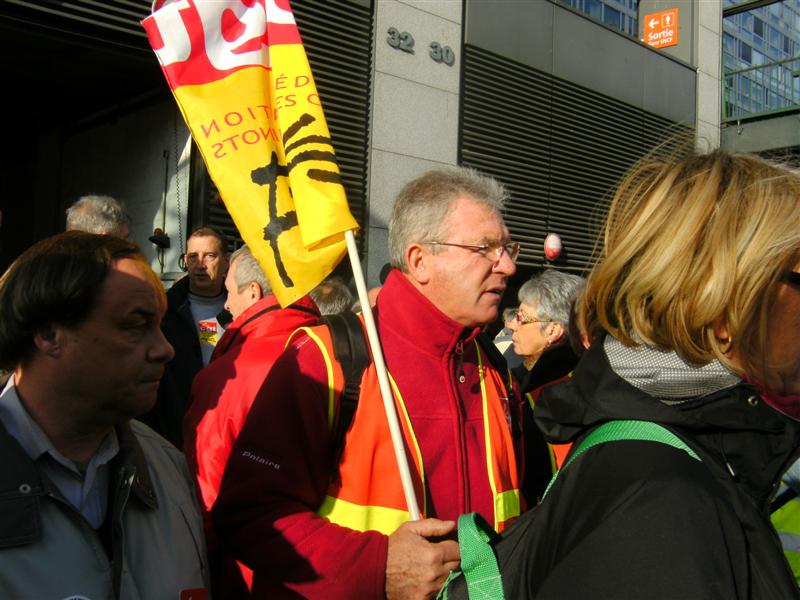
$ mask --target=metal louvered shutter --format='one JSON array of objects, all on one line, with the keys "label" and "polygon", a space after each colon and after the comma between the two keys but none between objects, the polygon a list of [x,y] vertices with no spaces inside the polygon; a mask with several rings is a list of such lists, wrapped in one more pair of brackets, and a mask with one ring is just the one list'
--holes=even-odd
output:
[{"label": "metal louvered shutter", "polygon": [[[363,5],[344,1],[332,3],[309,0],[292,0],[291,4],[311,67],[327,120],[351,211],[363,230],[366,220],[366,177],[372,47],[372,9]],[[202,170],[202,177],[192,177],[197,184],[192,191],[190,223],[195,227],[203,223],[214,226],[241,245],[241,239],[199,158],[192,165]],[[357,236],[359,249],[363,249],[363,236]],[[200,152],[193,152],[196,158]]]},{"label": "metal louvered shutter", "polygon": [[638,108],[471,45],[466,45],[462,94],[460,163],[489,173],[505,184],[511,194],[504,215],[513,239],[522,243],[518,266],[534,268],[546,265],[543,248],[544,237],[551,231],[560,234],[564,247],[564,258],[556,263],[560,269],[581,273],[590,267],[595,243],[611,191],[628,168],[638,159],[667,138],[686,128]]},{"label": "metal louvered shutter", "polygon": [[69,2],[50,0],[4,0],[2,9],[4,17],[28,23],[34,26],[58,30],[73,35],[97,39],[119,45],[129,45],[145,50],[149,50],[145,33],[139,22],[150,14],[151,0],[73,0]]}]

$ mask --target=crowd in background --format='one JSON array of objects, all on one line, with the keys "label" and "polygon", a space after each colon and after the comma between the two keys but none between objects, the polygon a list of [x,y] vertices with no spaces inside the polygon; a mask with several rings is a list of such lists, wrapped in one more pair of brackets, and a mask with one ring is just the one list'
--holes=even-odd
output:
[{"label": "crowd in background", "polygon": [[800,505],[796,462],[800,447],[800,173],[756,157],[718,152],[644,159],[620,182],[610,205],[595,264],[585,277],[550,265],[513,290],[509,286],[523,240],[512,240],[503,218],[508,193],[497,180],[466,167],[429,171],[409,182],[397,196],[389,227],[389,261],[369,294],[409,471],[401,473],[381,396],[379,371],[364,333],[361,306],[346,281],[334,275],[288,306],[280,306],[262,267],[246,244],[231,253],[228,239],[208,225],[189,233],[183,258],[187,273],[166,290],[129,236],[130,221],[123,203],[108,196],[84,196],[67,209],[65,233],[38,242],[17,259],[0,280],[0,368],[4,369],[0,402],[0,591],[4,597],[173,598],[431,598],[445,585],[450,598],[466,598],[456,520],[475,511],[490,526],[506,598],[800,598]]}]

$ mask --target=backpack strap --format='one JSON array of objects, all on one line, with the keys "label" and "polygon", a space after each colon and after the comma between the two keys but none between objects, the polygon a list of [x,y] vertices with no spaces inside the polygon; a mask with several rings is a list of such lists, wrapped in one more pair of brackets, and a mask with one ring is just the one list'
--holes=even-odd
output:
[{"label": "backpack strap", "polygon": [[[459,516],[458,525],[458,537],[461,556],[461,568],[452,573],[440,590],[437,599],[447,600],[449,584],[460,575],[464,575],[469,599],[504,600],[502,580],[496,555],[491,543],[498,536],[477,512]],[[662,425],[646,421],[618,420],[605,423],[593,430],[576,446],[569,459],[553,477],[542,499],[546,496],[559,474],[583,453],[596,446],[611,441],[635,440],[640,441],[652,441],[668,445],[685,452],[695,460],[703,460],[683,440]]]},{"label": "backpack strap", "polygon": [[338,416],[335,421],[333,436],[333,458],[334,464],[338,463],[344,448],[344,441],[345,435],[350,426],[359,401],[361,381],[364,372],[370,361],[370,357],[364,332],[361,322],[357,315],[349,311],[343,313],[323,316],[320,321],[328,326],[333,344],[335,358],[340,364],[345,381],[345,385],[340,397]]},{"label": "backpack strap", "polygon": [[680,438],[664,426],[650,421],[624,420],[617,420],[604,423],[590,432],[573,451],[564,466],[556,472],[548,485],[542,498],[543,500],[555,482],[560,472],[564,470],[583,453],[593,447],[609,441],[629,440],[642,441],[653,441],[668,445],[685,452],[694,459],[701,461],[700,457]]}]

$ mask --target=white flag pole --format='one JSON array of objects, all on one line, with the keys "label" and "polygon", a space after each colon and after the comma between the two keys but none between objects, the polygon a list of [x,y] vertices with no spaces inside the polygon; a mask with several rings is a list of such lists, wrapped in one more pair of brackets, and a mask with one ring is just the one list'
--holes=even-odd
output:
[{"label": "white flag pole", "polygon": [[349,256],[366,327],[373,359],[377,374],[381,394],[391,435],[402,484],[411,520],[420,520],[420,514],[405,450],[404,440],[392,394],[382,350],[368,297],[366,285],[358,254],[353,231],[347,230],[345,234]]}]

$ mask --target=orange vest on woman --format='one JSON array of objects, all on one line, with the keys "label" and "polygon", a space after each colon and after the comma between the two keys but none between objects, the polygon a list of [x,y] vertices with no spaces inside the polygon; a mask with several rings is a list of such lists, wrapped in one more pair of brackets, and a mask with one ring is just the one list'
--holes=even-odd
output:
[{"label": "orange vest on woman", "polygon": [[[389,535],[403,523],[410,520],[374,364],[370,362],[362,378],[359,402],[348,431],[336,475],[329,485],[326,496],[316,513],[332,522],[359,531],[373,530]],[[489,363],[477,341],[473,341],[477,348],[483,409],[487,472],[494,502],[494,527],[498,531],[520,514],[519,483],[512,435],[504,404],[508,404],[501,376]],[[390,373],[389,377],[405,443],[406,453],[422,517],[426,515],[425,472],[421,454],[401,393]],[[327,326],[298,329],[287,343],[299,332],[304,332],[319,346],[326,365],[328,380],[328,424],[331,431],[336,421],[337,401],[345,385],[343,372],[335,358],[331,336]]]}]

